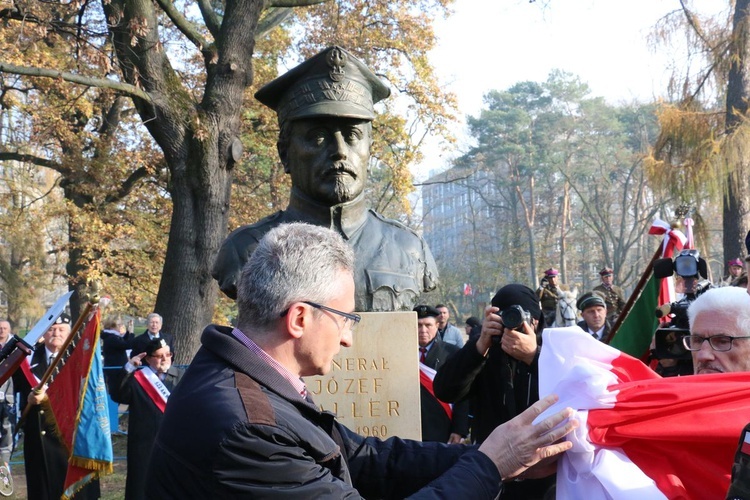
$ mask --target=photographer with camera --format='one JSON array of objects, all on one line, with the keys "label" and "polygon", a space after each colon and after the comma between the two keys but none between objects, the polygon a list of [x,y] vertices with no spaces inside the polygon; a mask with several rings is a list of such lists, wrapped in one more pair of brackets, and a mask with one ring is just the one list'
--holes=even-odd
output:
[{"label": "photographer with camera", "polygon": [[[474,410],[471,433],[472,442],[482,443],[496,426],[509,420],[521,413],[539,399],[538,390],[538,361],[541,339],[541,333],[544,323],[541,307],[536,293],[525,285],[510,284],[501,288],[492,299],[491,306],[486,309],[480,335],[469,340],[462,349],[450,356],[438,370],[434,380],[435,395],[442,401],[453,403],[469,399]],[[541,499],[554,482],[554,477],[537,480],[531,480],[506,484],[500,499]]]}]

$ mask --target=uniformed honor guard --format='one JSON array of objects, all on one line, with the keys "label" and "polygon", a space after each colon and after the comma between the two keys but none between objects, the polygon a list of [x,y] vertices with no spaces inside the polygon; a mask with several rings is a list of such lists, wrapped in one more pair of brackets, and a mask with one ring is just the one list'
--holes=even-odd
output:
[{"label": "uniformed honor guard", "polygon": [[592,290],[599,292],[604,298],[606,305],[607,312],[606,313],[608,321],[614,324],[617,320],[617,318],[624,307],[626,303],[624,299],[623,292],[621,288],[613,284],[613,280],[614,272],[612,268],[604,267],[599,273],[602,283]]},{"label": "uniformed honor guard", "polygon": [[544,271],[544,275],[541,279],[539,288],[537,290],[537,294],[540,301],[546,326],[550,326],[554,323],[556,315],[558,303],[561,291],[568,291],[569,287],[558,282],[559,275],[559,271],[553,267]]},{"label": "uniformed honor guard", "polygon": [[371,145],[372,121],[375,117],[373,105],[391,94],[389,88],[359,60],[343,48],[334,46],[328,48],[261,88],[255,95],[258,100],[277,112],[280,130],[277,148],[286,173],[291,175],[292,188],[288,207],[254,224],[243,226],[232,232],[222,246],[212,272],[222,291],[235,299],[241,269],[263,236],[271,229],[283,223],[305,222],[334,229],[353,247],[356,256],[355,289],[356,311],[377,311],[410,310],[421,293],[436,288],[438,276],[435,262],[425,242],[412,230],[369,209],[364,194]]}]

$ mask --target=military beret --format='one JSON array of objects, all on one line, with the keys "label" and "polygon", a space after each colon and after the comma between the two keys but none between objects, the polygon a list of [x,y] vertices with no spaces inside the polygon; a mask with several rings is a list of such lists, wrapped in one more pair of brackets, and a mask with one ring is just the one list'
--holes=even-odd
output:
[{"label": "military beret", "polygon": [[371,121],[375,117],[373,105],[390,95],[390,90],[381,80],[350,52],[338,46],[332,46],[315,55],[264,86],[254,96],[262,103],[277,112],[279,124],[292,120],[325,116],[334,116],[367,120]]},{"label": "military beret", "polygon": [[606,307],[605,297],[600,293],[596,291],[592,291],[584,294],[578,299],[576,304],[578,309],[582,311],[590,307],[599,306]]},{"label": "military beret", "polygon": [[419,319],[430,317],[436,317],[440,315],[440,312],[435,308],[431,306],[427,305],[416,305],[413,309],[417,314]]},{"label": "military beret", "polygon": [[158,350],[165,347],[168,347],[168,343],[162,337],[151,340],[146,347],[146,354],[150,356],[154,354]]},{"label": "military beret", "polygon": [[559,275],[559,271],[558,270],[554,268],[547,269],[549,270],[544,271],[545,276],[549,277],[553,276],[557,276]]},{"label": "military beret", "polygon": [[743,263],[739,258],[735,258],[735,259],[728,261],[728,265],[731,266],[735,266],[742,267],[744,266]]},{"label": "military beret", "polygon": [[481,326],[481,322],[477,317],[471,316],[472,317],[467,318],[465,322],[465,324],[472,327],[476,327]]},{"label": "military beret", "polygon": [[602,276],[613,275],[614,273],[613,269],[608,267],[604,267],[599,271],[599,275]]},{"label": "military beret", "polygon": [[67,314],[63,312],[55,321],[55,324],[70,324],[71,322],[71,317]]}]

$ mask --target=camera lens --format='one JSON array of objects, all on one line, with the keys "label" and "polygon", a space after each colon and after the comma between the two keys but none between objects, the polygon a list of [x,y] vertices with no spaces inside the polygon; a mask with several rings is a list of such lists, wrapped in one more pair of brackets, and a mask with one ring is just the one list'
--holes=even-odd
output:
[{"label": "camera lens", "polygon": [[524,317],[522,309],[518,306],[514,306],[507,309],[501,312],[501,317],[504,327],[510,329],[516,329],[522,325],[524,321]]}]

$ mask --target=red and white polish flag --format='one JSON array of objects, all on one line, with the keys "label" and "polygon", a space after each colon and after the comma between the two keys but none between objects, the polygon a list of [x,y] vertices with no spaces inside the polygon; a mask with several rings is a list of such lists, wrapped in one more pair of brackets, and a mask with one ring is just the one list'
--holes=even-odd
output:
[{"label": "red and white polish flag", "polygon": [[561,399],[539,418],[565,407],[572,407],[581,425],[570,438],[574,446],[558,461],[557,499],[691,499],[724,498],[729,485],[732,464],[740,432],[750,420],[750,373],[718,374],[662,378],[640,361],[598,341],[577,327],[545,329],[539,363],[540,397],[554,392]]}]

